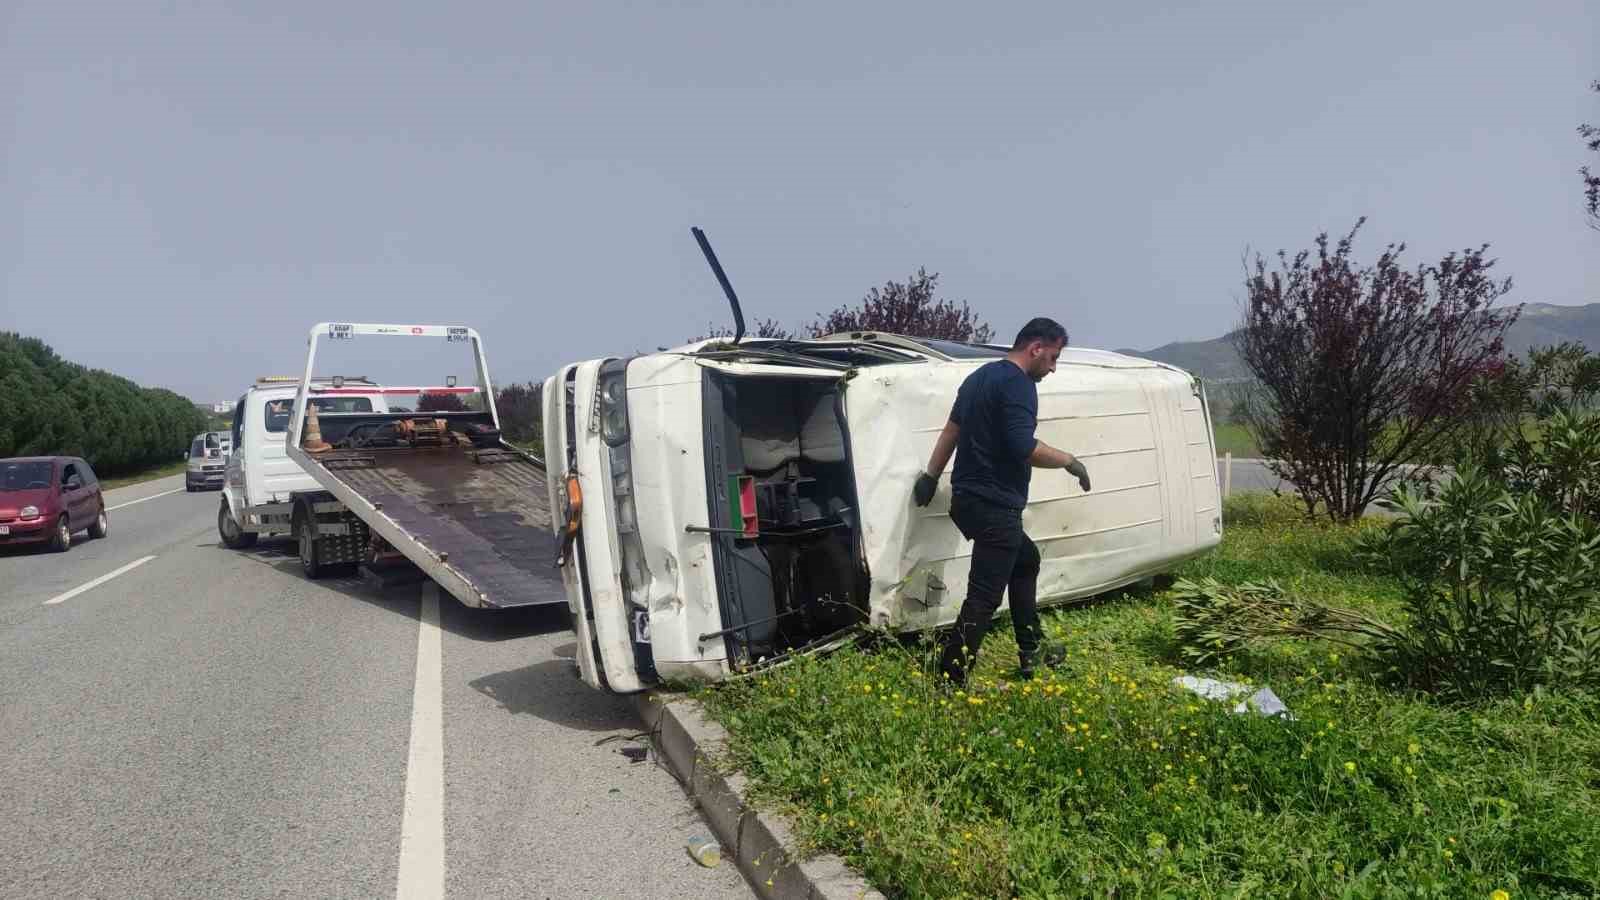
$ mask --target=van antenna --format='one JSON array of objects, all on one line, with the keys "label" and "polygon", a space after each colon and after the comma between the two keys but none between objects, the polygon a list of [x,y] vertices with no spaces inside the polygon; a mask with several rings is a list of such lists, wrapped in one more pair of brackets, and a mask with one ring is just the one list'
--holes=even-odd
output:
[{"label": "van antenna", "polygon": [[745,324],[740,303],[704,232],[698,227],[692,227],[691,230],[730,303],[735,321],[735,332],[733,343],[738,344],[745,333]]}]

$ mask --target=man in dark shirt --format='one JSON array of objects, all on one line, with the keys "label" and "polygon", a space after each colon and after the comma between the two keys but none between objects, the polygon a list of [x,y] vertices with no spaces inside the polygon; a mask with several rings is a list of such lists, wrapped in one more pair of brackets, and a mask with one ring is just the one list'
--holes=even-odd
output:
[{"label": "man in dark shirt", "polygon": [[940,663],[942,673],[956,684],[963,684],[1004,594],[1009,587],[1011,614],[1018,643],[1022,677],[1031,679],[1036,662],[1052,666],[1060,661],[1059,649],[1040,652],[1041,632],[1036,602],[1040,554],[1021,526],[1032,468],[1061,468],[1076,476],[1083,491],[1091,490],[1087,469],[1071,455],[1035,439],[1038,405],[1036,384],[1053,371],[1068,338],[1063,326],[1048,318],[1034,318],[1021,329],[1007,358],[986,364],[968,376],[959,389],[949,419],[935,445],[928,467],[915,484],[914,500],[925,507],[936,493],[938,480],[953,452],[956,457],[952,483],[951,518],[965,537],[974,542],[968,590],[955,626],[944,642]]}]

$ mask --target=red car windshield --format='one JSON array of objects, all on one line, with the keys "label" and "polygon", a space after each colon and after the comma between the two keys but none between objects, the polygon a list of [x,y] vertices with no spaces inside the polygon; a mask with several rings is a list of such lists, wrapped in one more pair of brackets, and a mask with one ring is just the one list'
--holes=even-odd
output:
[{"label": "red car windshield", "polygon": [[16,492],[50,487],[51,482],[52,464],[47,461],[31,461],[12,463],[0,463],[0,492]]}]

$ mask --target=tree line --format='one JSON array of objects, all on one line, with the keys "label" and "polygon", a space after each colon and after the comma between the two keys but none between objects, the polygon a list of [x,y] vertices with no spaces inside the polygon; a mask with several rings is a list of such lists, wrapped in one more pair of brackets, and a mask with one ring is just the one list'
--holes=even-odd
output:
[{"label": "tree line", "polygon": [[[856,307],[841,305],[829,313],[817,315],[811,324],[792,329],[773,319],[756,320],[749,336],[785,340],[821,337],[831,334],[864,331],[875,331],[915,337],[988,344],[994,337],[994,330],[972,311],[967,302],[941,298],[937,292],[939,273],[920,268],[904,282],[888,281],[880,288],[871,288]],[[705,335],[689,338],[690,342],[710,338],[730,337],[734,333],[725,327],[711,327]]]},{"label": "tree line", "polygon": [[67,455],[85,458],[101,474],[114,475],[177,460],[196,433],[206,430],[207,416],[190,400],[166,389],[142,387],[125,378],[64,360],[42,341],[11,332],[0,332],[0,458],[35,455]]}]

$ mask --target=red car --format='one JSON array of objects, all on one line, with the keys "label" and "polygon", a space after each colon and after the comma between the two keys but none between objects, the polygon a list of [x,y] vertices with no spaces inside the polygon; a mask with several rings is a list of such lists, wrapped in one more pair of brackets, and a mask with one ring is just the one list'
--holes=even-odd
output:
[{"label": "red car", "polygon": [[108,521],[100,484],[90,466],[83,459],[72,457],[24,457],[0,459],[0,546],[47,542],[53,551],[64,552],[71,546],[73,534],[85,529],[92,538],[106,537]]}]

